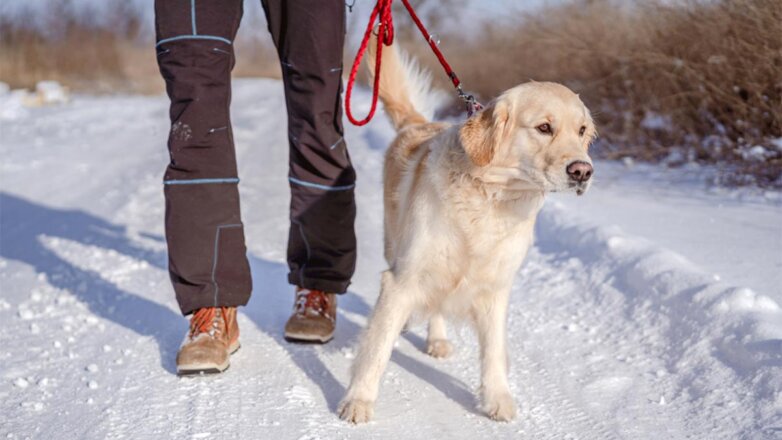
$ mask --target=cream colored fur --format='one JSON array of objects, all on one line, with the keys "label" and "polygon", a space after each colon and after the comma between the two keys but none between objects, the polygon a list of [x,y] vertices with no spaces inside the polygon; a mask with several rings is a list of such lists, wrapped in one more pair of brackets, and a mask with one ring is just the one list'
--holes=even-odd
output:
[{"label": "cream colored fur", "polygon": [[[447,357],[453,349],[446,335],[445,317],[466,318],[476,329],[481,347],[481,408],[493,419],[505,421],[513,419],[517,409],[508,386],[508,359],[506,351],[506,321],[510,289],[516,273],[532,243],[534,223],[547,191],[586,192],[589,183],[577,184],[569,179],[565,168],[574,161],[591,162],[587,149],[596,132],[589,111],[575,94],[560,84],[531,82],[511,88],[463,124],[430,123],[416,108],[410,95],[420,89],[421,70],[411,69],[402,59],[394,46],[383,51],[380,97],[399,134],[386,153],[384,198],[385,210],[385,255],[390,268],[382,274],[381,292],[360,343],[349,388],[339,408],[340,417],[356,424],[371,419],[381,377],[390,357],[395,339],[412,314],[430,317],[427,353],[437,357]],[[552,126],[552,134],[541,133],[542,123]],[[369,65],[375,64],[370,53]]]}]

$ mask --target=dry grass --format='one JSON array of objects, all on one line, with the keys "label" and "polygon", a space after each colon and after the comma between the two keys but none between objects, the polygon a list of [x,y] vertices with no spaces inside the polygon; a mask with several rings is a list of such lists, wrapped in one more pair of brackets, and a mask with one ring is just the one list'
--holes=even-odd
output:
[{"label": "dry grass", "polygon": [[278,56],[271,43],[262,43],[251,41],[244,42],[238,39],[236,46],[236,56],[237,62],[232,75],[238,77],[262,77],[280,79],[282,75],[280,64],[278,60]]},{"label": "dry grass", "polygon": [[[0,18],[0,81],[6,82],[13,88],[34,88],[36,83],[42,80],[56,80],[75,90],[93,93],[129,92],[142,93],[163,93],[164,83],[159,74],[153,42],[149,35],[139,35],[140,24],[136,18],[137,14],[130,10],[123,11],[122,3],[118,3],[116,17],[105,21],[101,26],[90,26],[70,16],[65,9],[51,11],[46,33],[41,31],[39,26],[31,26],[32,20],[18,20],[13,22]],[[236,46],[237,62],[234,71],[234,76],[250,76],[281,77],[276,53],[267,45],[239,41]]]},{"label": "dry grass", "polygon": [[[6,82],[13,88],[34,88],[37,82],[43,80],[56,80],[75,90],[93,93],[104,93],[125,92],[151,94],[164,92],[164,83],[159,73],[152,43],[140,42],[134,37],[120,37],[111,31],[88,29],[78,25],[69,29],[63,37],[55,41],[24,28],[16,28],[9,31],[9,27],[0,24],[0,81]],[[237,58],[234,75],[240,77],[266,77],[279,78],[281,74],[276,54],[266,46],[238,44],[236,48]]]},{"label": "dry grass", "polygon": [[21,17],[13,21],[4,18],[0,19],[0,79],[14,87],[32,88],[40,80],[57,80],[74,88],[99,92],[108,91],[121,87],[135,91],[149,89],[149,84],[135,84],[131,87],[131,76],[142,78],[150,69],[146,66],[154,65],[154,53],[146,54],[132,43],[139,28],[139,21],[125,3],[118,3],[112,17],[107,17],[102,27],[86,25],[72,17],[67,10],[67,4],[63,2],[52,6],[44,24],[40,24],[41,17]]},{"label": "dry grass", "polygon": [[45,37],[38,32],[14,27],[7,23],[2,23],[0,33],[0,79],[14,87],[30,87],[40,80],[53,79],[74,85],[95,84],[99,90],[104,80],[121,81],[123,76],[121,58],[118,48],[119,44],[117,36],[107,31],[93,30],[83,28],[69,27],[62,38],[54,40]]},{"label": "dry grass", "polygon": [[[672,151],[685,160],[716,164],[724,170],[723,177],[763,185],[782,186],[782,151],[770,142],[782,136],[782,3],[778,0],[719,0],[670,5],[660,1],[650,1],[631,7],[617,8],[614,1],[584,0],[546,8],[512,25],[489,27],[464,41],[444,40],[444,49],[468,88],[487,98],[528,79],[563,82],[576,90],[595,112],[600,123],[601,139],[596,149],[602,157],[616,158],[628,156],[651,161],[673,159]],[[764,160],[743,160],[747,150],[756,145],[766,146],[769,152]]]}]

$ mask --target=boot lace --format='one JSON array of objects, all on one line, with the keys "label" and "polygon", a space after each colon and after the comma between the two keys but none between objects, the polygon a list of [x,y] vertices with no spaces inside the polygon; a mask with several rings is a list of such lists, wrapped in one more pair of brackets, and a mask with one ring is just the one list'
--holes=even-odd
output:
[{"label": "boot lace", "polygon": [[330,303],[328,296],[325,292],[318,290],[301,289],[298,293],[295,308],[297,314],[305,315],[309,309],[321,315],[326,315],[329,309]]},{"label": "boot lace", "polygon": [[222,331],[221,324],[225,324],[225,320],[228,315],[229,307],[207,307],[196,310],[193,315],[190,322],[190,337],[192,338],[203,333],[207,333],[211,336],[215,336]]}]

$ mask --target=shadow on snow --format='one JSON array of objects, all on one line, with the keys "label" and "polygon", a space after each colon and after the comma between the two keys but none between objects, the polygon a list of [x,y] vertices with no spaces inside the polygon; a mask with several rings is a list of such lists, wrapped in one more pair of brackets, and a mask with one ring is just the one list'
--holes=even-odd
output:
[{"label": "shadow on snow", "polygon": [[[126,228],[109,222],[84,211],[48,207],[0,191],[0,256],[30,265],[39,274],[45,274],[48,284],[72,293],[96,315],[156,341],[160,354],[161,367],[170,373],[175,374],[174,360],[183,332],[184,321],[180,314],[163,305],[123,290],[94,271],[76,267],[43,244],[42,237],[56,237],[107,249],[144,261],[161,270],[166,270],[166,254],[141,248],[128,237]],[[321,359],[322,353],[333,353],[356,344],[361,328],[346,316],[344,311],[365,316],[370,315],[371,307],[359,296],[352,293],[340,296],[338,324],[334,339],[326,345],[291,344],[284,340],[283,329],[293,302],[292,288],[286,282],[287,267],[283,264],[249,256],[255,285],[252,300],[242,312],[262,331],[268,335],[288,353],[295,364],[321,391],[330,411],[335,413],[339,401],[345,393],[345,388]],[[474,395],[464,383],[416,358],[395,349],[391,361],[428,383],[469,412],[476,413]],[[425,350],[425,341],[410,331],[402,336],[420,350]],[[148,239],[163,240],[158,236],[144,234]]]},{"label": "shadow on snow", "polygon": [[[181,315],[162,305],[118,288],[115,284],[104,279],[100,273],[76,267],[45,246],[41,240],[43,236],[60,238],[107,249],[145,261],[158,268],[165,269],[165,254],[142,248],[133,243],[126,235],[126,228],[113,224],[81,210],[67,210],[43,206],[13,195],[0,192],[0,257],[29,264],[39,274],[44,274],[49,284],[57,288],[69,291],[87,306],[92,313],[129,329],[140,335],[155,338],[160,352],[161,366],[169,372],[175,373],[174,359],[181,337]],[[160,236],[153,239],[161,240]]]}]

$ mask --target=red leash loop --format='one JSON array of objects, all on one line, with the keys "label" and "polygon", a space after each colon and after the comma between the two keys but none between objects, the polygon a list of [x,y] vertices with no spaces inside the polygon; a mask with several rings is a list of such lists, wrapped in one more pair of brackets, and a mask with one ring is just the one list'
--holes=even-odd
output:
[{"label": "red leash loop", "polygon": [[[391,12],[391,5],[393,0],[378,0],[371,15],[360,47],[353,64],[348,81],[345,100],[346,114],[350,122],[357,126],[362,126],[366,124],[373,118],[378,100],[382,53],[383,46],[390,46],[394,38],[393,20]],[[364,119],[358,120],[352,115],[351,102],[352,91],[360,64],[368,46],[368,42],[376,20],[379,20],[377,45],[372,99],[370,110]],[[435,55],[456,89],[459,98],[465,102],[468,116],[484,108],[473,96],[466,93],[462,90],[461,83],[458,77],[446,60],[433,37],[427,30],[413,9],[408,0],[402,0],[403,4]]]},{"label": "red leash loop", "polygon": [[[371,15],[360,46],[353,64],[348,81],[345,100],[346,114],[350,122],[357,126],[362,126],[368,123],[374,115],[376,108],[379,90],[379,82],[381,69],[382,49],[384,45],[389,46],[392,44],[394,35],[391,7],[392,0],[378,0]],[[373,93],[371,105],[369,112],[364,119],[358,120],[353,116],[350,104],[353,86],[355,82],[355,78],[360,67],[361,61],[366,51],[370,37],[376,21],[379,17],[378,35],[374,73]]]}]

